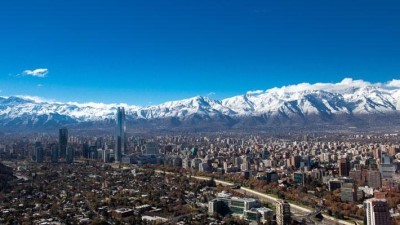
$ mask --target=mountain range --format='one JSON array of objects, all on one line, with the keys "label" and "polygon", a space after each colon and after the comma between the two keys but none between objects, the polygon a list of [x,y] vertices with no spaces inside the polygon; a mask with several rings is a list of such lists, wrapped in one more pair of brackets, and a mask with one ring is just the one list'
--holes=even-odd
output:
[{"label": "mountain range", "polygon": [[14,131],[30,129],[42,130],[56,128],[62,126],[87,127],[111,127],[114,123],[116,108],[121,107],[125,108],[128,125],[133,128],[184,129],[214,130],[219,129],[258,129],[284,127],[310,128],[343,127],[341,128],[356,127],[372,128],[377,127],[400,127],[400,80],[394,80],[384,83],[371,83],[366,81],[347,78],[338,83],[304,83],[265,90],[251,91],[241,95],[220,100],[216,100],[209,97],[198,96],[182,100],[166,102],[162,104],[145,107],[123,104],[83,103],[50,101],[28,96],[16,96],[0,97],[0,129],[4,131]]}]

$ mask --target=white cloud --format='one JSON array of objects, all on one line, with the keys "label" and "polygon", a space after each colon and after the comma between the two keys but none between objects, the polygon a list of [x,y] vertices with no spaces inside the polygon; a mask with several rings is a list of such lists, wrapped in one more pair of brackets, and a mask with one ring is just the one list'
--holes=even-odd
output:
[{"label": "white cloud", "polygon": [[45,102],[55,102],[54,100],[42,98],[42,97],[35,96],[25,95],[16,95],[16,97],[24,99],[33,101],[38,103]]},{"label": "white cloud", "polygon": [[210,92],[206,95],[208,96],[212,96],[216,94],[215,92]]},{"label": "white cloud", "polygon": [[345,78],[341,81],[336,83],[316,83],[312,84],[308,83],[302,83],[291,85],[284,86],[280,88],[276,87],[268,90],[266,92],[278,94],[282,95],[283,94],[287,94],[306,91],[327,91],[335,93],[352,93],[355,89],[371,87],[374,88],[378,88],[389,91],[396,90],[400,89],[400,80],[393,79],[393,80],[387,82],[381,83],[380,82],[374,83],[362,80],[355,80],[351,78]]},{"label": "white cloud", "polygon": [[23,71],[23,75],[28,76],[38,77],[42,78],[46,77],[48,73],[48,69],[46,68],[37,68],[39,69],[29,70],[25,70]]},{"label": "white cloud", "polygon": [[43,84],[37,84],[37,87],[43,87]]},{"label": "white cloud", "polygon": [[263,90],[251,90],[253,91],[249,91],[245,94],[250,95],[255,95],[260,94],[264,92]]},{"label": "white cloud", "polygon": [[400,88],[400,80],[394,79],[386,83],[386,85],[387,87]]},{"label": "white cloud", "polygon": [[294,92],[311,91],[319,90],[334,91],[332,92],[340,91],[338,92],[343,91],[347,89],[356,88],[360,88],[370,86],[381,86],[381,84],[379,83],[372,84],[369,82],[361,80],[354,80],[351,78],[344,78],[341,82],[337,83],[317,83],[313,84],[307,83],[302,83],[294,85],[283,86],[282,88],[273,88],[269,90],[272,91],[277,91],[290,92],[288,93]]}]

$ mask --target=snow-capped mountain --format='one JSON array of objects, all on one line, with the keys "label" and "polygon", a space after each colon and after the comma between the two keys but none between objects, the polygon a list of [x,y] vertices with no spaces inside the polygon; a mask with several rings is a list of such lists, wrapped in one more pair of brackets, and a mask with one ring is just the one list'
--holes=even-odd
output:
[{"label": "snow-capped mountain", "polygon": [[164,103],[159,105],[141,108],[133,115],[137,118],[149,119],[170,118],[176,117],[177,118],[185,118],[192,115],[208,116],[211,117],[223,115],[233,115],[234,113],[231,109],[227,107],[222,105],[221,101],[214,100],[207,97],[197,96],[195,97],[178,101],[172,101]]},{"label": "snow-capped mountain", "polygon": [[[313,84],[305,83],[269,89],[265,91],[251,91],[245,94],[221,100],[214,100],[210,98],[198,96],[183,100],[167,102],[159,105],[144,107],[120,104],[86,103],[48,101],[26,96],[0,97],[0,124],[4,127],[45,127],[49,125],[56,126],[68,124],[93,123],[113,120],[117,107],[125,107],[128,121],[149,121],[172,120],[179,121],[178,125],[189,120],[193,126],[193,117],[197,122],[206,121],[210,122],[225,121],[223,125],[228,127],[241,126],[295,124],[300,123],[304,125],[323,121],[327,123],[332,122],[337,123],[339,118],[348,122],[354,120],[358,122],[367,116],[373,116],[376,123],[383,119],[379,116],[396,114],[395,118],[399,118],[400,108],[400,80],[395,80],[385,83],[374,83],[346,78],[339,83],[319,83]],[[253,120],[248,124],[249,119]]]},{"label": "snow-capped mountain", "polygon": [[397,79],[386,84],[372,84],[368,82],[357,80],[347,79],[335,84],[325,83],[310,84],[306,83],[279,88],[275,88],[264,91],[253,91],[241,96],[237,96],[223,100],[222,104],[236,112],[240,115],[259,115],[263,114],[272,115],[283,115],[287,116],[296,115],[304,115],[302,116],[324,114],[328,115],[339,114],[359,114],[382,113],[395,112],[400,110],[400,86],[395,86]]}]

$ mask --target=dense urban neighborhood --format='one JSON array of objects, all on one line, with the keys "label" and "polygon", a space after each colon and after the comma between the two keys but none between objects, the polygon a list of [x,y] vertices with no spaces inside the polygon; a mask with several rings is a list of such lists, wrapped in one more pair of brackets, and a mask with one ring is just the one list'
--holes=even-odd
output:
[{"label": "dense urban neighborhood", "polygon": [[[400,220],[399,168],[400,150],[398,133],[384,134],[286,134],[282,135],[221,133],[186,135],[144,136],[138,137],[126,135],[123,128],[115,135],[93,136],[72,135],[72,131],[62,127],[57,136],[47,135],[8,136],[0,139],[1,174],[0,223],[11,224],[247,224],[398,224]],[[124,113],[122,109],[116,126],[124,126]]]},{"label": "dense urban neighborhood", "polygon": [[0,225],[400,225],[400,0],[360,1],[236,0],[21,0],[0,0],[0,156]]}]

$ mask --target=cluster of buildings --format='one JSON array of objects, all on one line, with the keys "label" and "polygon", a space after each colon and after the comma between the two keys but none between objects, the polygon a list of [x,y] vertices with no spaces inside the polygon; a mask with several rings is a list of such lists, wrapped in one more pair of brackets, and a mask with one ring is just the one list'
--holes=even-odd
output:
[{"label": "cluster of buildings", "polygon": [[[72,164],[59,163],[55,164],[41,164],[29,162],[19,162],[18,165],[9,163],[15,169],[15,173],[20,179],[13,181],[13,190],[9,193],[0,193],[0,224],[96,224],[95,221],[111,224],[140,224],[142,220],[151,223],[167,223],[176,224],[182,221],[188,221],[192,224],[202,224],[209,223],[207,212],[207,200],[213,196],[210,188],[201,182],[189,182],[189,178],[166,174],[155,174],[152,170],[148,170],[129,167],[115,168],[108,164],[79,162]],[[182,195],[178,200],[177,195]]]},{"label": "cluster of buildings", "polygon": [[[47,145],[46,147],[50,149],[50,161],[53,163],[58,163],[60,159],[61,158],[65,159],[66,164],[67,163],[73,163],[74,159],[75,150],[71,147],[73,146],[68,146],[68,130],[67,128],[63,128],[59,130],[59,139],[58,143],[52,143]],[[46,153],[43,145],[40,141],[36,141],[34,147],[34,153],[32,156],[32,160],[38,163],[43,163],[45,160]]]},{"label": "cluster of buildings", "polygon": [[274,220],[279,225],[290,224],[291,220],[291,216],[290,207],[289,203],[285,201],[278,201],[276,205],[276,215],[274,218],[274,211],[264,206],[256,200],[252,198],[246,198],[234,197],[230,194],[225,192],[217,193],[217,197],[208,203],[208,213],[212,215],[215,213],[224,214],[231,214],[238,217],[250,222],[273,223]]},{"label": "cluster of buildings", "polygon": [[[112,135],[106,135],[98,137],[68,136],[68,131],[65,127],[59,130],[58,142],[50,137],[38,137],[16,141],[11,144],[0,144],[0,154],[4,157],[25,158],[30,156],[34,162],[41,163],[48,162],[57,163],[61,162],[72,163],[77,160],[89,160],[97,162],[143,165],[148,164],[154,164],[167,165],[207,173],[230,174],[239,174],[246,179],[255,178],[270,183],[277,183],[281,185],[311,186],[316,183],[325,184],[331,192],[339,189],[342,202],[358,204],[374,196],[375,192],[390,192],[395,193],[400,191],[400,148],[399,144],[400,138],[398,134],[368,135],[295,135],[289,134],[276,137],[271,135],[231,134],[222,134],[172,135],[141,137],[128,136],[126,132],[124,108],[118,108],[116,118],[116,132]],[[396,208],[390,208],[390,216],[397,216],[400,211]],[[251,214],[251,207],[247,211]]]}]

